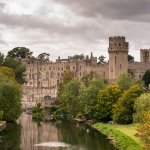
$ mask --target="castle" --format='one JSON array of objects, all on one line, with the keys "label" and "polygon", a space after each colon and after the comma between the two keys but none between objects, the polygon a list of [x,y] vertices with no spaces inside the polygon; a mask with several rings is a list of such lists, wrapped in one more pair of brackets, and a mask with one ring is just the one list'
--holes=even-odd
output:
[{"label": "castle", "polygon": [[150,49],[141,49],[140,52],[140,62],[128,61],[128,57],[129,45],[126,41],[125,37],[120,36],[117,36],[113,37],[109,37],[109,45],[108,49],[109,57],[109,61],[106,63],[102,64],[98,64],[97,62],[97,58],[93,56],[92,52],[90,57],[88,56],[87,55],[85,59],[78,59],[74,57],[69,57],[66,59],[60,59],[60,56],[55,62],[51,62],[39,63],[38,59],[33,60],[28,58],[23,59],[22,61],[24,65],[25,65],[27,70],[26,73],[27,83],[23,85],[24,95],[22,99],[22,103],[24,107],[31,107],[37,104],[38,103],[42,103],[44,100],[44,96],[48,95],[52,97],[56,97],[57,95],[58,86],[62,78],[64,71],[69,70],[73,72],[76,78],[76,79],[80,80],[84,75],[92,71],[93,72],[98,76],[110,80],[108,81],[113,81],[117,78],[120,73],[130,73],[134,79],[139,80],[141,80],[146,70],[150,69]]}]

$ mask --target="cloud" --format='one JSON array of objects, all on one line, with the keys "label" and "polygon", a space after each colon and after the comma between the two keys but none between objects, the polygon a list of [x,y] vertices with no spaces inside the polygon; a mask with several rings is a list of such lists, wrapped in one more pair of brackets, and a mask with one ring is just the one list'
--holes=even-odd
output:
[{"label": "cloud", "polygon": [[113,19],[118,20],[132,20],[138,21],[149,22],[150,20],[150,1],[148,0],[55,0],[58,2],[68,7],[74,11],[74,13],[85,16],[86,17],[93,17],[102,16],[105,18]]}]

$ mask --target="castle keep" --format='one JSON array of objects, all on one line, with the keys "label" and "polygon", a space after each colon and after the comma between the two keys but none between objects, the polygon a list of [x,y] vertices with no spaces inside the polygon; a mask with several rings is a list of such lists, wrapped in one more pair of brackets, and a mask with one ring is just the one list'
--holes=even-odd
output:
[{"label": "castle keep", "polygon": [[22,101],[24,107],[31,107],[39,103],[43,102],[44,98],[44,96],[48,95],[52,97],[56,97],[59,83],[61,81],[62,77],[64,71],[69,70],[73,72],[76,78],[76,79],[80,80],[84,75],[92,71],[98,76],[113,81],[117,78],[119,74],[124,72],[126,73],[130,73],[134,79],[139,80],[141,80],[146,70],[150,69],[150,49],[141,49],[140,52],[140,58],[141,58],[140,62],[128,62],[128,57],[129,45],[127,41],[126,43],[125,37],[122,37],[119,36],[115,37],[110,37],[109,40],[109,45],[108,49],[109,57],[109,61],[106,63],[102,64],[98,64],[97,62],[97,58],[93,56],[92,52],[89,58],[87,55],[85,59],[78,59],[74,57],[70,57],[70,56],[66,59],[60,59],[60,57],[54,62],[49,62],[41,63],[36,59],[32,60],[27,58],[22,60],[23,64],[25,65],[27,70],[26,73],[27,83],[23,85],[24,93],[24,95]]}]

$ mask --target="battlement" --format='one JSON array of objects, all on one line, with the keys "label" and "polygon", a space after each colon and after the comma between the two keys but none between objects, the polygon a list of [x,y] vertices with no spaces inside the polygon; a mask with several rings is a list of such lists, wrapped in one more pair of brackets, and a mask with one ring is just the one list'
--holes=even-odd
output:
[{"label": "battlement", "polygon": [[121,36],[116,36],[112,37],[109,37],[109,46],[108,51],[111,52],[128,52],[128,42],[126,42],[125,37]]},{"label": "battlement", "polygon": [[125,37],[123,36],[116,36],[112,37],[109,37],[109,42],[125,42]]},{"label": "battlement", "polygon": [[150,49],[141,49],[139,50],[144,52],[145,51],[150,51]]}]

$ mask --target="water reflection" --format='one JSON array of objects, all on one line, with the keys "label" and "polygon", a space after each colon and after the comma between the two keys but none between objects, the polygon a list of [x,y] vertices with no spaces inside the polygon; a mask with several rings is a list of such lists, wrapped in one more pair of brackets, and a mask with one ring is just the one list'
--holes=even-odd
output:
[{"label": "water reflection", "polygon": [[8,125],[6,129],[2,132],[0,134],[2,142],[0,142],[0,150],[114,150],[114,148],[108,142],[105,137],[90,129],[88,129],[84,126],[73,124],[59,122],[37,123],[32,121],[32,117],[26,114],[22,114],[22,115],[18,121],[18,123],[21,125],[13,124]]},{"label": "water reflection", "polygon": [[7,124],[7,128],[0,133],[0,150],[21,150],[20,146],[21,140],[21,126],[17,124]]}]

